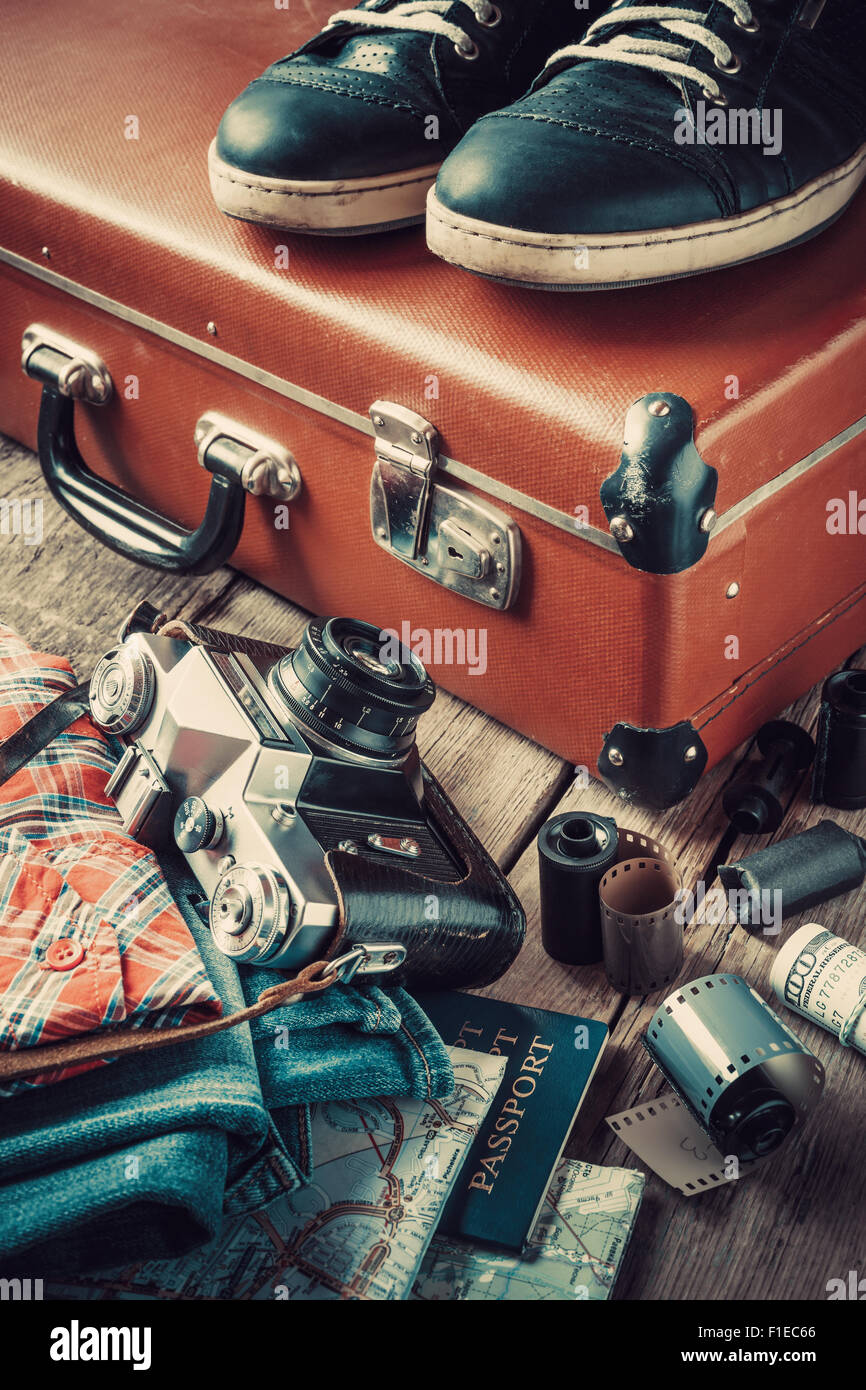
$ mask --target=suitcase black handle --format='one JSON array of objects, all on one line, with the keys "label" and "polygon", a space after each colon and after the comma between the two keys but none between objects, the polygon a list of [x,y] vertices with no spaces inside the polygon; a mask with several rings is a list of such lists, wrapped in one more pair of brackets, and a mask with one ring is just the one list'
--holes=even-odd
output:
[{"label": "suitcase black handle", "polygon": [[234,551],[242,532],[246,495],[242,484],[214,474],[203,521],[193,532],[187,532],[95,474],[85,465],[74,436],[74,402],[47,384],[43,386],[38,425],[38,453],[45,480],[54,498],[83,528],[114,551],[141,564],[167,571],[205,575],[222,565]]},{"label": "suitcase black handle", "polygon": [[103,361],[87,350],[36,324],[23,334],[23,366],[26,374],[43,383],[36,443],[43,474],[53,497],[82,527],[115,552],[144,565],[166,571],[205,575],[225,563],[234,551],[243,529],[246,492],[266,492],[287,502],[300,489],[300,474],[288,451],[216,414],[202,416],[195,430],[200,462],[213,475],[204,517],[196,530],[188,532],[88,469],[75,439],[74,410],[76,398],[98,405],[107,403],[112,393],[112,381]]}]

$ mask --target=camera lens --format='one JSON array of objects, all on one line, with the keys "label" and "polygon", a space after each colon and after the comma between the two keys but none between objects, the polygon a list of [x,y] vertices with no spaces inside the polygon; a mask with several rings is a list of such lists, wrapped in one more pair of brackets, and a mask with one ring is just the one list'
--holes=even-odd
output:
[{"label": "camera lens", "polygon": [[271,688],[297,721],[327,742],[349,752],[379,758],[395,758],[413,745],[418,718],[432,705],[436,691],[421,662],[410,650],[372,625],[343,617],[310,621],[297,648],[278,662],[271,672]]}]

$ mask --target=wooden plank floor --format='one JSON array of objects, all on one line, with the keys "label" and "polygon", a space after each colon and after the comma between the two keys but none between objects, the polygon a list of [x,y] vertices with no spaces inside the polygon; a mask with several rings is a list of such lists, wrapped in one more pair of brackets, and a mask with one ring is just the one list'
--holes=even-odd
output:
[{"label": "wooden plank floor", "polygon": [[[611,1027],[611,1041],[568,1145],[567,1154],[587,1160],[643,1167],[603,1123],[604,1117],[669,1089],[639,1043],[659,995],[643,1000],[612,992],[601,968],[571,969],[549,959],[540,945],[535,837],[541,824],[556,811],[585,809],[615,816],[623,826],[650,833],[677,855],[686,884],[714,882],[716,863],[750,852],[762,842],[730,838],[720,793],[750,750],[746,744],[702,781],[688,802],[661,815],[623,806],[599,782],[579,789],[570,765],[442,691],[419,731],[422,755],[491,853],[508,873],[528,913],[527,944],[510,972],[486,992],[500,998],[601,1018]],[[862,1166],[866,1144],[866,1057],[839,1046],[829,1034],[784,1010],[786,1020],[825,1063],[828,1081],[823,1099],[802,1133],[751,1178],[687,1199],[651,1175],[636,1231],[616,1296],[635,1299],[825,1299],[827,1280],[866,1269]],[[139,598],[149,597],[167,612],[268,639],[292,643],[306,619],[299,610],[227,569],[200,580],[158,575],[113,556],[75,527],[48,497],[34,455],[0,439],[3,497],[44,498],[44,539],[37,547],[16,536],[0,536],[0,617],[37,646],[66,653],[82,676],[111,642],[122,618]],[[752,937],[739,929],[707,925],[688,928],[682,981],[719,969],[741,974],[770,1000],[769,973],[778,943],[805,922],[814,919],[852,941],[865,941],[866,890],[848,895],[784,924],[781,938]],[[804,776],[776,838],[788,836],[828,816],[866,836],[866,812],[848,814],[811,806]],[[814,731],[820,690],[816,687],[786,713]],[[866,650],[852,663],[866,664]]]}]

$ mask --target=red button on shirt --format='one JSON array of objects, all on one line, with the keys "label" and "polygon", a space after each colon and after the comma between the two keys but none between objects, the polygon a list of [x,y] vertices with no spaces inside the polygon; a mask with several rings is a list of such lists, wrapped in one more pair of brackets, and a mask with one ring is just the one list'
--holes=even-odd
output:
[{"label": "red button on shirt", "polygon": [[51,969],[59,971],[68,971],[78,966],[85,957],[86,953],[84,946],[78,941],[70,938],[63,938],[48,945],[45,955],[45,962]]}]

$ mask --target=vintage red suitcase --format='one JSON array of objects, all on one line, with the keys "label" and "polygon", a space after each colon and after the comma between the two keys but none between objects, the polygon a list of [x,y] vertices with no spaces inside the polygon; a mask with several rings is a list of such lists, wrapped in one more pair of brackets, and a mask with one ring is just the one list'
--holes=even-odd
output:
[{"label": "vintage red suitcase", "polygon": [[0,18],[5,80],[0,125],[0,429],[37,446],[52,490],[92,531],[162,564],[203,569],[225,557],[254,578],[318,612],[349,611],[408,637],[441,684],[593,772],[598,768],[622,794],[666,805],[688,793],[704,769],[866,639],[864,343],[866,339],[866,198],[816,241],[766,261],[696,279],[589,295],[551,295],[495,286],[447,266],[427,253],[422,228],[359,239],[297,237],[225,219],[210,202],[206,151],[224,107],[262,67],[313,33],[334,9],[330,0],[286,8],[224,0],[197,7],[164,0],[109,9],[102,0],[5,0]]}]

